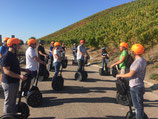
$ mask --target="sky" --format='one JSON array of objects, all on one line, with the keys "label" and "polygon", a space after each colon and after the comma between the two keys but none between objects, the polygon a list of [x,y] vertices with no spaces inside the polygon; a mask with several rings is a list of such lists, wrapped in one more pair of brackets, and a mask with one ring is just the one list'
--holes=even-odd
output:
[{"label": "sky", "polygon": [[27,41],[29,37],[34,37],[39,38],[47,35],[59,30],[76,22],[96,13],[106,9],[109,8],[125,3],[129,2],[134,0],[0,0],[0,35],[2,35],[2,38],[6,37],[10,37],[11,35],[15,35],[16,37],[25,41]]}]

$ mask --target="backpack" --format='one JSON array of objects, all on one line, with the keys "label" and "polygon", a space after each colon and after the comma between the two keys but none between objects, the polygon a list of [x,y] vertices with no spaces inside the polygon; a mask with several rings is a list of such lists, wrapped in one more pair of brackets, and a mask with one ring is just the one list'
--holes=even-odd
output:
[{"label": "backpack", "polygon": [[126,60],[125,64],[127,68],[130,68],[131,64],[134,62],[134,58],[130,55],[132,54],[128,54],[127,60]]}]

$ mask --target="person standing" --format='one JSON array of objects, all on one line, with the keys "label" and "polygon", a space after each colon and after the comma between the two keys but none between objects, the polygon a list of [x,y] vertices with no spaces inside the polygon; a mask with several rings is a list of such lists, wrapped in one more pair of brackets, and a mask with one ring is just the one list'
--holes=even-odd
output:
[{"label": "person standing", "polygon": [[31,39],[28,40],[27,43],[29,47],[27,49],[25,53],[26,59],[26,69],[30,70],[29,71],[29,74],[33,77],[32,81],[29,83],[31,83],[30,88],[32,86],[34,82],[37,75],[38,65],[38,63],[45,65],[44,61],[40,60],[37,56],[35,51],[36,45],[36,40],[31,38]]},{"label": "person standing", "polygon": [[76,61],[76,59],[77,55],[76,57],[77,51],[77,47],[75,42],[73,45],[73,48],[72,49],[74,61]]},{"label": "person standing", "polygon": [[108,71],[107,63],[109,62],[109,56],[108,52],[107,52],[105,47],[102,47],[102,55],[101,53],[102,57],[102,68],[104,71],[104,67],[105,65],[105,70]]},{"label": "person standing", "polygon": [[144,80],[146,72],[146,68],[147,64],[146,60],[142,57],[142,55],[144,52],[144,47],[140,44],[134,44],[131,49],[132,51],[133,56],[134,54],[135,59],[131,66],[130,67],[130,72],[125,74],[120,74],[115,77],[120,78],[118,77],[129,79],[130,92],[132,101],[134,106],[136,110],[136,119],[144,119],[144,104],[143,106],[144,98],[143,98],[145,91],[144,84]]},{"label": "person standing", "polygon": [[78,66],[78,70],[79,72],[83,71],[84,65],[85,56],[86,54],[89,58],[89,54],[88,54],[86,49],[84,45],[85,41],[83,39],[82,41],[81,39],[80,44],[77,48],[77,54]]},{"label": "person standing", "polygon": [[52,52],[53,54],[54,42],[52,40],[49,52],[50,56],[50,63],[49,61],[50,65],[50,66],[48,70],[51,71],[53,63],[53,56]]},{"label": "person standing", "polygon": [[[3,40],[3,44],[0,48],[0,61],[1,63],[2,56],[7,52],[9,48],[7,46],[7,41],[9,38],[10,37],[5,37]],[[3,75],[1,73],[0,78],[0,92],[3,92],[3,89],[1,84]],[[2,66],[0,67],[2,68]],[[2,70],[3,69],[1,69],[1,70]],[[2,94],[2,96],[3,96],[3,95]]]},{"label": "person standing", "polygon": [[54,49],[53,53],[54,61],[53,60],[55,71],[54,78],[56,79],[58,75],[59,72],[62,59],[61,54],[60,42],[55,42],[54,45]]},{"label": "person standing", "polygon": [[20,68],[19,61],[16,55],[17,51],[19,50],[21,41],[19,39],[15,38],[9,38],[7,42],[7,46],[9,47],[8,51],[5,53],[2,59],[1,65],[3,70],[2,71],[3,75],[2,82],[2,86],[4,91],[4,95],[5,99],[4,100],[4,104],[3,113],[6,114],[10,113],[12,114],[16,114],[16,99],[18,92],[19,87],[19,83],[20,79],[23,80],[27,80],[27,77],[26,77],[20,73]]},{"label": "person standing", "polygon": [[[48,56],[45,51],[44,45],[44,41],[42,40],[41,40],[39,41],[39,45],[37,49],[38,53],[38,56],[40,60],[44,62],[46,57]],[[39,72],[42,77],[44,71],[46,68],[46,66],[45,65],[40,63],[39,66]]]},{"label": "person standing", "polygon": [[128,50],[127,52],[128,48],[128,44],[124,42],[123,41],[120,45],[120,49],[121,53],[119,60],[120,61],[114,62],[116,63],[112,64],[110,68],[111,68],[116,65],[119,65],[119,67],[121,70],[121,74],[124,74],[128,72],[128,68],[127,68],[126,64],[128,57]]}]

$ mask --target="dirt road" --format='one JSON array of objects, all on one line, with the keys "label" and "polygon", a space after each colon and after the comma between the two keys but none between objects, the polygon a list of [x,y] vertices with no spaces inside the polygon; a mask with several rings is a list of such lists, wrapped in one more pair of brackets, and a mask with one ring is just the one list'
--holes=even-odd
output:
[{"label": "dirt road", "polygon": [[[74,75],[77,69],[77,66],[72,66],[70,61],[69,64],[67,68],[63,70],[63,76],[65,79],[64,86],[65,84],[63,91],[55,92],[57,91],[52,90],[51,85],[51,78],[55,72],[51,72],[49,80],[41,82],[39,82],[39,87],[42,93],[44,98],[44,102],[42,106],[37,108],[32,108],[30,107],[31,114],[29,118],[32,119],[124,119],[125,116],[127,111],[129,110],[128,107],[117,104],[116,100],[115,99],[116,92],[115,83],[115,79],[111,76],[99,76],[98,69],[98,67],[93,66],[89,66],[85,68],[88,72],[88,78],[87,80],[83,82],[75,81],[74,79]],[[150,118],[153,119],[158,119],[158,95],[152,94],[148,88],[146,89],[145,98],[145,111]],[[3,99],[0,99],[0,115],[2,115]],[[25,98],[22,99],[25,101]]]}]

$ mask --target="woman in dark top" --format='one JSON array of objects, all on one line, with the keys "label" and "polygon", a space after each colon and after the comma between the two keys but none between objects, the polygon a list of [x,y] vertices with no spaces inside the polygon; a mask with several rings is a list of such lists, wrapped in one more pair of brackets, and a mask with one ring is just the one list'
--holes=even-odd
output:
[{"label": "woman in dark top", "polygon": [[107,52],[105,47],[102,47],[102,55],[101,53],[102,57],[102,70],[103,68],[103,71],[105,66],[105,70],[108,71],[108,69],[107,64],[109,60],[109,56],[108,52]]}]

